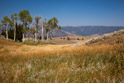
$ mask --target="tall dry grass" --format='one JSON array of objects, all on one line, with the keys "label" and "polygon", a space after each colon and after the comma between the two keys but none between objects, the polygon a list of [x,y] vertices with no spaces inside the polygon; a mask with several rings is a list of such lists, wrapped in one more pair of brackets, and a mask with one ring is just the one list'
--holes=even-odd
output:
[{"label": "tall dry grass", "polygon": [[[26,83],[30,82],[47,83],[51,82],[52,83],[119,83],[124,82],[124,45],[122,44],[117,44],[113,45],[98,45],[86,46],[74,47],[70,47],[67,45],[50,45],[41,47],[35,46],[22,46],[18,48],[16,47],[11,48],[1,47],[1,49],[5,50],[5,49],[9,51],[5,53],[2,50],[1,54],[0,59],[0,82],[6,83],[7,82],[13,83],[24,82]],[[14,50],[14,51],[11,50],[15,49]]]}]

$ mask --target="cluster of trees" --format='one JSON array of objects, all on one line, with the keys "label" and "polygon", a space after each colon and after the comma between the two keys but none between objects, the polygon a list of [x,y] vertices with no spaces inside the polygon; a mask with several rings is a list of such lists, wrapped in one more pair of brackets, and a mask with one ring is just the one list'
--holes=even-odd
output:
[{"label": "cluster of trees", "polygon": [[[49,38],[52,39],[53,33],[55,29],[59,30],[62,28],[58,25],[58,21],[56,17],[54,17],[51,19],[47,21],[46,19],[41,19],[41,17],[39,16],[35,16],[35,20],[34,24],[33,21],[32,23],[33,19],[30,14],[28,10],[24,10],[22,11],[18,14],[16,13],[11,15],[11,18],[10,18],[7,16],[5,16],[1,22],[1,29],[2,33],[1,34],[5,36],[8,41],[8,38],[10,38],[14,40],[14,41],[19,40],[23,42],[25,41],[25,37],[33,37],[35,42],[37,42],[39,35],[38,36],[39,32],[41,32],[41,36],[40,36],[42,41],[44,41],[44,36],[46,36],[48,41]],[[44,35],[45,34],[47,35]]]}]

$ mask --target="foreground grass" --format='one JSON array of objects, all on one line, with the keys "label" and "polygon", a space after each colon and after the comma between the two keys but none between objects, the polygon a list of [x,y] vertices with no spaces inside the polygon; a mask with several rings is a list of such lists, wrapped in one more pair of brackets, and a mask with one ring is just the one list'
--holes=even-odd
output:
[{"label": "foreground grass", "polygon": [[[43,83],[50,83],[48,82],[55,83],[119,83],[124,82],[124,45],[122,44],[119,44],[115,45],[106,45],[96,46],[98,45],[93,46],[89,46],[73,47],[74,48],[66,47],[61,47],[61,49],[56,49],[51,46],[52,47],[50,48],[54,50],[44,50],[43,49],[36,52],[33,52],[29,51],[26,53],[27,50],[14,54],[16,53],[12,52],[14,53],[8,51],[8,53],[2,53],[4,54],[0,56],[0,82],[4,83],[8,82],[13,83],[23,82],[28,83],[38,83],[36,82]],[[3,48],[2,46],[1,49]]]}]

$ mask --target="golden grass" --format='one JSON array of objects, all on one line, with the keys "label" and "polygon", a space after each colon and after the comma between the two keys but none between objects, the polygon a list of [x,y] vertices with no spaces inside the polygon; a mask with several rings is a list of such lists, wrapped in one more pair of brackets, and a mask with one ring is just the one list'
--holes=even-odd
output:
[{"label": "golden grass", "polygon": [[113,49],[117,49],[116,48],[118,45],[119,44],[115,45],[106,45],[102,44],[104,45],[94,45],[88,46],[84,45],[80,46],[72,47],[69,45],[40,45],[36,46],[24,45],[20,46],[22,47],[11,46],[7,46],[2,49],[0,49],[0,55],[15,56],[21,55],[22,56],[29,56],[42,55],[57,54],[55,53],[62,54],[66,52],[68,53],[68,55],[74,54],[80,52],[83,54],[83,53],[88,52],[92,52],[92,54],[95,54],[97,52],[105,53],[109,52],[110,54],[114,53]]},{"label": "golden grass", "polygon": [[124,45],[122,44],[106,45],[108,44],[96,45],[88,45],[90,46],[85,45],[72,47],[71,45],[40,45],[36,46],[26,45],[19,45],[13,44],[13,41],[9,44],[5,45],[5,43],[0,45],[0,56],[0,82],[11,82],[15,83],[22,82],[27,82],[25,83],[34,82],[46,83],[50,82],[55,83],[53,82],[60,83],[60,82],[67,83],[86,83],[84,82],[91,83],[101,82],[106,83],[113,83],[124,82],[124,62],[123,64],[124,56]]}]

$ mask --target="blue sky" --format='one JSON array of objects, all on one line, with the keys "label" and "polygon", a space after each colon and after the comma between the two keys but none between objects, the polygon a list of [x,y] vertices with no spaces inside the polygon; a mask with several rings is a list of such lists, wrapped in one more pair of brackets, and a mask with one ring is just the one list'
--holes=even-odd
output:
[{"label": "blue sky", "polygon": [[43,18],[49,19],[53,17],[57,17],[61,26],[78,26],[95,25],[112,26],[124,26],[124,0],[0,0],[0,19],[1,21],[4,16],[11,16],[11,14],[15,13],[19,13],[20,11],[25,9],[30,11],[30,15],[31,14],[33,18],[38,15],[39,16],[40,16]]}]

